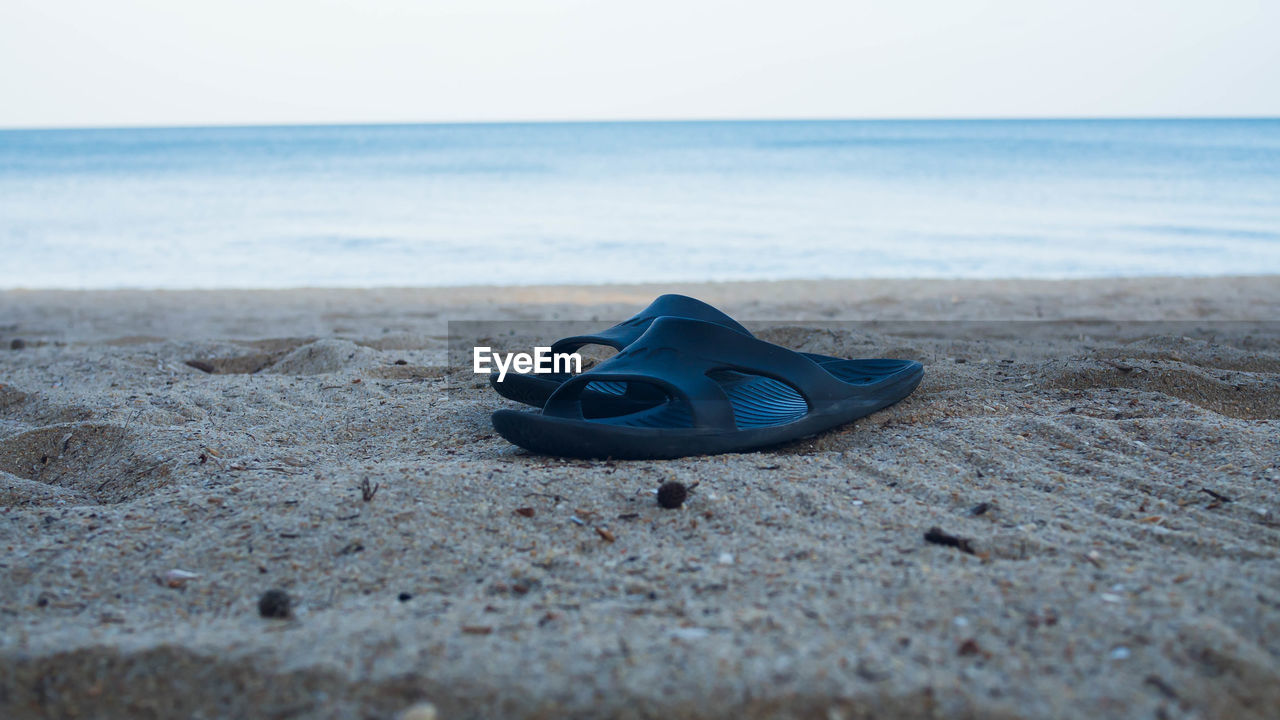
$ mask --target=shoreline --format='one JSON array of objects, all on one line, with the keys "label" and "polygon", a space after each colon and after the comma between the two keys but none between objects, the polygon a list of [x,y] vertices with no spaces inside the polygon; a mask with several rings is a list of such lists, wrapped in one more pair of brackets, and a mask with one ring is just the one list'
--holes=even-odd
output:
[{"label": "shoreline", "polygon": [[[516,288],[227,291],[0,291],[0,683],[0,714],[6,717],[206,715],[392,718],[415,702],[431,701],[443,717],[1061,717],[1067,715],[1267,718],[1280,704],[1280,603],[1280,278],[1260,277],[1037,281],[874,280]],[[622,320],[661,292],[687,292],[715,304],[781,345],[840,357],[901,356],[926,363],[925,383],[904,402],[827,434],[759,452],[668,461],[566,461],[523,454],[492,433],[488,413],[510,404],[472,376],[443,367],[449,320]],[[657,508],[651,491],[670,478],[698,486],[682,511]],[[283,588],[296,600],[292,620],[260,618],[256,602],[270,588]],[[923,541],[933,526],[971,541],[972,553]],[[367,502],[359,489],[365,479],[380,490]]]},{"label": "shoreline", "polygon": [[[819,320],[1222,320],[1267,321],[1280,315],[1280,275],[1204,278],[1144,278],[1072,280],[810,280],[728,283],[692,283],[580,286],[474,286],[462,288],[281,289],[264,290],[0,290],[0,305],[6,319],[0,326],[0,346],[22,333],[45,339],[96,340],[142,336],[168,339],[265,338],[286,336],[305,329],[309,335],[359,335],[359,324],[393,316],[399,332],[407,336],[442,335],[448,320],[621,319],[665,291],[697,296],[744,320],[764,321]],[[1115,299],[1113,303],[1078,304],[1079,297]]]}]

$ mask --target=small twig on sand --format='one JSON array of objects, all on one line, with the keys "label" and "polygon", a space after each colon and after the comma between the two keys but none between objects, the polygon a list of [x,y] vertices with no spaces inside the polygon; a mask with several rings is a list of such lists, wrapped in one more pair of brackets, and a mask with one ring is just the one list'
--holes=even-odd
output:
[{"label": "small twig on sand", "polygon": [[956,548],[968,554],[977,554],[972,546],[970,539],[949,534],[937,527],[932,527],[924,534],[924,538],[927,542]]},{"label": "small twig on sand", "polygon": [[368,478],[364,478],[361,482],[360,488],[363,502],[371,502],[380,488],[380,483],[371,485],[371,484]]},{"label": "small twig on sand", "polygon": [[1233,502],[1233,499],[1210,489],[1201,487],[1201,491],[1209,495],[1220,502],[1226,503]]},{"label": "small twig on sand", "polygon": [[554,502],[559,503],[565,499],[558,494],[554,494],[538,492],[527,492],[524,497],[535,496],[544,497],[550,499]]},{"label": "small twig on sand", "polygon": [[1104,363],[1111,366],[1120,371],[1126,373],[1134,371],[1136,369],[1134,366],[1121,362],[1109,359],[1103,359]]}]

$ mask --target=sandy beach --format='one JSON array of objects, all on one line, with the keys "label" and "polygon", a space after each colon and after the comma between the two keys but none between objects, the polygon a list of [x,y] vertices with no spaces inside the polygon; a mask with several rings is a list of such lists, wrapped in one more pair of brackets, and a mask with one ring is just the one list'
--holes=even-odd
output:
[{"label": "sandy beach", "polygon": [[[431,703],[440,718],[1111,718],[1280,718],[1280,278],[1043,281],[809,281],[660,286],[240,291],[0,291],[0,716],[6,718],[395,718],[416,704]],[[903,357],[925,364],[925,381],[905,402],[830,433],[762,452],[657,462],[569,461],[526,454],[494,434],[488,415],[510,404],[466,369],[448,366],[449,321],[584,320],[610,326],[665,292],[686,292],[721,307],[769,340],[798,350],[851,357]],[[697,485],[681,510],[658,508],[652,491],[668,479]],[[258,599],[273,588],[293,598],[289,619],[261,618]],[[964,540],[959,547],[924,541],[932,527]]]}]

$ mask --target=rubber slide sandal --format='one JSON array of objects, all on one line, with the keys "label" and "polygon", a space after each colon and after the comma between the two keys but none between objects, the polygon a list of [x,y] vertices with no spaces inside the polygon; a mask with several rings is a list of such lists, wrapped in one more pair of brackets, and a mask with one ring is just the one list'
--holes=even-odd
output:
[{"label": "rubber slide sandal", "polygon": [[[557,341],[551,347],[551,353],[570,353],[588,345],[608,346],[620,351],[640,337],[658,317],[676,317],[700,320],[722,326],[750,337],[754,337],[747,329],[717,308],[691,297],[675,294],[664,294],[631,318],[598,333],[568,337]],[[652,386],[630,386],[626,383],[597,382],[591,383],[582,393],[583,414],[588,418],[603,417],[634,412],[651,407],[665,400],[665,394],[653,392]],[[573,375],[557,373],[537,374],[508,373],[499,383],[497,373],[490,373],[489,380],[491,387],[502,396],[520,403],[541,408],[555,391]],[[818,362],[870,363],[865,371],[873,374],[878,372],[877,360],[847,360],[821,355],[804,353],[806,357]]]},{"label": "rubber slide sandal", "polygon": [[[900,401],[918,387],[924,368],[914,361],[888,359],[819,363],[802,354],[757,339],[722,325],[684,318],[664,317],[651,321],[648,330],[619,353],[588,372],[567,379],[551,394],[541,412],[499,410],[491,416],[495,429],[510,442],[537,453],[571,457],[633,459],[658,459],[759,449],[809,436],[847,423]],[[646,387],[646,392],[664,399],[640,410],[599,417],[586,416],[582,397],[589,385],[614,382]]]},{"label": "rubber slide sandal", "polygon": [[[696,319],[726,327],[740,333],[750,335],[749,331],[723,312],[697,299],[677,294],[663,294],[631,318],[597,333],[567,337],[556,341],[551,347],[551,353],[570,353],[588,345],[602,345],[621,351],[642,335],[656,318],[668,316]],[[583,391],[582,400],[586,416],[593,417],[621,414],[651,407],[666,396],[655,397],[647,388],[634,388],[628,393],[627,383],[593,383]],[[568,374],[531,374],[509,373],[499,382],[497,373],[491,373],[489,379],[491,387],[502,396],[520,403],[541,408],[554,391],[572,376]]]}]

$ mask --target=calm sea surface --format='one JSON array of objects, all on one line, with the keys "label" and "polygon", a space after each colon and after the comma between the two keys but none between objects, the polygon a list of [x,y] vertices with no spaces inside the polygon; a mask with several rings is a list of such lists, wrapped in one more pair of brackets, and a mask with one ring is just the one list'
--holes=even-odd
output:
[{"label": "calm sea surface", "polygon": [[0,287],[252,287],[590,283],[636,281],[888,277],[1050,277],[1280,273],[1280,120],[1160,120],[1152,121],[895,121],[513,124],[0,131]]}]

